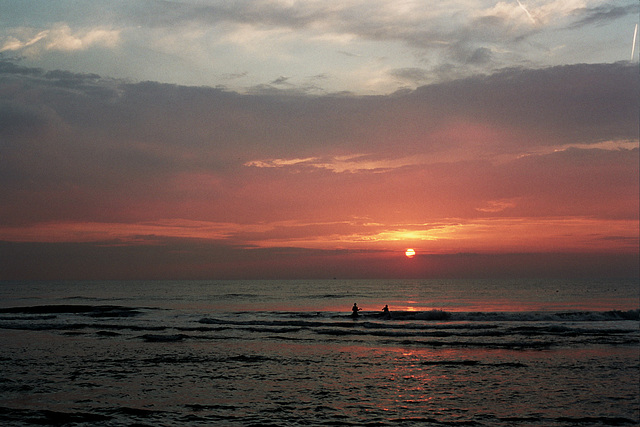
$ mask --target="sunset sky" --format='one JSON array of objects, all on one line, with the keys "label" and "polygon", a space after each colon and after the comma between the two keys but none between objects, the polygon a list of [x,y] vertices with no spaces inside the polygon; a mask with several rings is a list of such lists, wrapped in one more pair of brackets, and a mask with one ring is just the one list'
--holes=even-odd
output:
[{"label": "sunset sky", "polygon": [[[194,0],[58,1],[0,0],[0,279],[360,278],[541,276],[637,276],[639,265],[639,92],[638,49],[634,42],[640,8],[636,0],[453,0],[431,1],[373,0],[260,0],[250,1]],[[414,258],[404,256],[406,248],[416,249]]]}]

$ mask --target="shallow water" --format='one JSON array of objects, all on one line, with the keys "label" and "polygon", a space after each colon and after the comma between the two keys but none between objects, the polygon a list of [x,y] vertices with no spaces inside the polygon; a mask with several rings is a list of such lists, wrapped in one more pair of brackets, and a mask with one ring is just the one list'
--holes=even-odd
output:
[{"label": "shallow water", "polygon": [[[0,417],[2,425],[58,424],[93,425],[391,425],[565,426],[576,425],[635,425],[640,421],[638,392],[640,345],[637,286],[633,281],[601,282],[462,282],[259,281],[253,282],[157,282],[27,283],[7,282],[0,284]],[[365,309],[356,320],[347,315],[353,301]],[[389,319],[379,311],[385,303],[392,309]]]}]

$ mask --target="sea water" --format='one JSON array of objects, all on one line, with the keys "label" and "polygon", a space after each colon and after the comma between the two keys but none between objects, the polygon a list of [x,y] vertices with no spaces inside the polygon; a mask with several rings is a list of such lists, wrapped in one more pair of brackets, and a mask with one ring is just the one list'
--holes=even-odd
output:
[{"label": "sea water", "polygon": [[[0,425],[146,425],[150,426],[207,425],[249,426],[253,425],[508,426],[636,425],[640,422],[639,375],[640,370],[639,291],[637,280],[548,280],[208,281],[98,282],[0,282]],[[357,319],[349,316],[354,302],[363,309]],[[381,312],[386,303],[391,313]]]}]

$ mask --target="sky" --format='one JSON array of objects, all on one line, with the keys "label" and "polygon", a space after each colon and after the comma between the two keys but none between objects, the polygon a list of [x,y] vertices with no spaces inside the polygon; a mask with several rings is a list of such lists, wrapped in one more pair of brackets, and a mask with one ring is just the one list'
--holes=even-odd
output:
[{"label": "sky", "polygon": [[[444,0],[440,1],[356,0],[155,1],[0,1],[0,279],[202,279],[520,277],[637,277],[639,268],[639,75],[636,37],[640,6],[636,0]],[[404,256],[407,247],[416,250],[413,257]]]}]

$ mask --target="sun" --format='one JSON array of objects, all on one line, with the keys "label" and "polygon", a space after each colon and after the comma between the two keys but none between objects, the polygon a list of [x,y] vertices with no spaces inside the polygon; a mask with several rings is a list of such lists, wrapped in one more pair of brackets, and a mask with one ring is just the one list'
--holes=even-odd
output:
[{"label": "sun", "polygon": [[410,248],[405,251],[405,253],[406,257],[411,258],[413,258],[416,254],[415,250],[411,248]]}]

